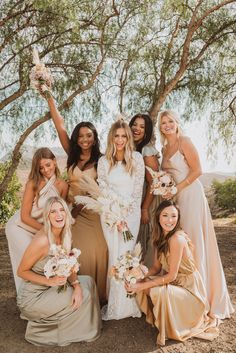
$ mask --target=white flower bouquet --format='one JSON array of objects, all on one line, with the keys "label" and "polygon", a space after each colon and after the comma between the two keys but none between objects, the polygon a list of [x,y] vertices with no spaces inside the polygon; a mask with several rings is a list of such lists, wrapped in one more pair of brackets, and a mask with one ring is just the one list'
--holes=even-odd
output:
[{"label": "white flower bouquet", "polygon": [[[68,277],[73,273],[77,273],[79,269],[80,264],[79,266],[78,258],[81,253],[80,249],[74,248],[67,254],[66,250],[60,245],[58,245],[52,244],[50,248],[50,253],[49,251],[50,258],[47,262],[44,267],[44,273],[47,279],[48,278],[55,276],[59,276]],[[68,283],[64,284],[66,285],[60,286],[58,288],[58,293],[63,290],[66,290]]]},{"label": "white flower bouquet", "polygon": [[126,219],[127,216],[132,207],[131,202],[127,199],[118,195],[110,190],[101,191],[99,187],[94,180],[84,175],[80,180],[80,188],[86,191],[90,196],[75,196],[75,202],[78,204],[83,204],[86,209],[93,211],[103,216],[105,223],[111,228],[116,228],[123,236],[124,241],[126,242],[134,238],[130,231],[127,224]]},{"label": "white flower bouquet", "polygon": [[[124,254],[120,256],[117,260],[116,264],[112,267],[109,274],[117,280],[120,281],[128,282],[129,284],[133,284],[137,283],[138,280],[144,279],[144,278],[148,271],[148,268],[144,265],[140,263],[142,254],[141,249],[141,245],[142,244],[138,243],[133,251],[128,251]],[[135,293],[127,293],[127,297],[131,298],[135,296]]]},{"label": "white flower bouquet", "polygon": [[40,61],[38,53],[36,49],[34,47],[33,52],[33,62],[35,66],[31,69],[30,76],[30,81],[31,87],[39,91],[48,99],[51,95],[51,91],[50,91],[53,81],[53,79],[51,73],[49,69],[45,67],[44,63]]},{"label": "white flower bouquet", "polygon": [[148,170],[152,177],[152,183],[150,192],[154,194],[155,195],[167,195],[165,194],[170,193],[174,196],[177,192],[177,190],[175,182],[172,176],[168,173],[164,171],[158,171],[160,172],[153,171],[151,167],[146,166],[147,171]]}]

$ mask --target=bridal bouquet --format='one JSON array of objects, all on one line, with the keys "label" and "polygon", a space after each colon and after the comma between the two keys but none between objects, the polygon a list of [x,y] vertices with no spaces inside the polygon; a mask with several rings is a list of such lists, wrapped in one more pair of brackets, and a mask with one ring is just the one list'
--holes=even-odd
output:
[{"label": "bridal bouquet", "polygon": [[[49,253],[52,257],[48,260],[44,267],[44,273],[47,278],[49,278],[55,276],[59,276],[68,277],[73,273],[77,273],[79,269],[79,265],[78,258],[81,253],[80,249],[74,248],[71,250],[69,254],[67,254],[66,250],[60,245],[51,244],[50,251]],[[58,291],[58,293],[63,290],[66,290],[68,284],[66,283],[65,285],[61,286],[59,286]]]},{"label": "bridal bouquet", "polygon": [[95,181],[87,176],[83,175],[83,176],[80,180],[80,189],[85,191],[91,196],[75,196],[75,202],[78,204],[83,204],[86,209],[93,211],[103,216],[105,222],[110,228],[117,229],[123,236],[124,241],[126,242],[134,238],[131,233],[125,220],[132,206],[129,200],[122,197],[118,195],[111,190],[107,190],[101,191],[99,187]]},{"label": "bridal bouquet", "polygon": [[[148,268],[144,265],[140,264],[142,254],[141,249],[141,245],[139,242],[135,247],[133,251],[128,251],[126,252],[118,258],[116,264],[111,268],[110,273],[116,280],[127,282],[130,284],[134,284],[139,280],[144,278],[148,271]],[[135,296],[135,293],[127,293],[127,297],[131,298]]]},{"label": "bridal bouquet", "polygon": [[49,69],[45,67],[45,65],[40,61],[38,53],[36,49],[34,47],[33,52],[33,62],[35,66],[31,69],[30,76],[30,83],[32,88],[36,89],[42,93],[48,99],[51,95],[50,89],[52,85],[53,79],[51,73]]},{"label": "bridal bouquet", "polygon": [[175,195],[177,192],[176,184],[175,184],[174,180],[171,175],[164,171],[158,171],[160,172],[153,171],[151,167],[146,166],[147,171],[148,170],[152,177],[151,193],[155,195],[165,195],[168,193],[172,193],[170,194]]}]

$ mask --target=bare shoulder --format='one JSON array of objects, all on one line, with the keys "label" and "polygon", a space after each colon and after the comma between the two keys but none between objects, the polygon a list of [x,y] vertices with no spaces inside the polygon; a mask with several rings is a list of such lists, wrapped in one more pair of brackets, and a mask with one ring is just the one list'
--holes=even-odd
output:
[{"label": "bare shoulder", "polygon": [[175,246],[184,246],[187,242],[186,237],[186,233],[185,235],[184,231],[180,230],[178,231],[176,231],[172,237],[171,236],[169,243],[170,241],[170,245]]},{"label": "bare shoulder", "polygon": [[183,147],[183,148],[188,146],[191,145],[192,145],[192,143],[191,139],[187,136],[180,136],[179,139],[180,142],[182,147]]},{"label": "bare shoulder", "polygon": [[31,243],[34,243],[34,245],[39,247],[40,248],[47,247],[49,244],[49,242],[48,238],[43,229],[42,229],[38,231],[35,235]]},{"label": "bare shoulder", "polygon": [[59,186],[57,187],[64,188],[68,187],[68,185],[66,181],[60,178],[61,179],[57,179],[56,184],[57,185]]}]

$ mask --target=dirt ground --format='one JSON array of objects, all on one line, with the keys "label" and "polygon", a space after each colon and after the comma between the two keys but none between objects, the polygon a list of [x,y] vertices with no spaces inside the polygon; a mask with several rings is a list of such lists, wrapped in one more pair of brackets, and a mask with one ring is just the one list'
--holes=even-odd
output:
[{"label": "dirt ground", "polygon": [[[236,314],[229,320],[225,320],[220,326],[220,334],[218,338],[211,342],[205,341],[198,339],[191,339],[184,343],[179,343],[175,341],[167,341],[166,347],[156,347],[156,337],[157,333],[156,329],[145,323],[145,318],[135,319],[129,318],[124,320],[104,322],[102,336],[96,341],[92,343],[78,343],[65,347],[37,347],[28,343],[24,340],[24,336],[26,325],[26,321],[19,319],[19,313],[16,303],[14,284],[11,269],[7,244],[3,228],[0,231],[0,277],[1,281],[0,292],[0,318],[1,322],[0,339],[0,353],[108,353],[157,353],[161,352],[170,353],[230,353],[236,352],[236,337],[235,333],[236,325]],[[236,279],[235,275],[236,263],[236,226],[217,226],[216,230],[220,251],[229,289],[230,295],[235,307],[236,305]]]}]

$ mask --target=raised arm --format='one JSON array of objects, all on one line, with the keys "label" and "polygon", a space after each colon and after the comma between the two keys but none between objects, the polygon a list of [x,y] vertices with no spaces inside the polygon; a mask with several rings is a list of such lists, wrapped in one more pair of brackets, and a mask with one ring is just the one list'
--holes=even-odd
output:
[{"label": "raised arm", "polygon": [[28,181],[26,184],[22,202],[21,211],[21,221],[27,225],[35,229],[35,230],[39,230],[42,228],[42,224],[38,222],[35,218],[31,217],[32,208],[33,206],[33,202],[35,197],[35,193],[34,188],[32,181]]},{"label": "raised arm", "polygon": [[70,142],[70,140],[64,125],[64,120],[59,111],[56,105],[55,101],[53,97],[51,97],[47,99],[47,100],[50,111],[51,116],[56,129],[62,146],[66,153],[69,154]]}]

